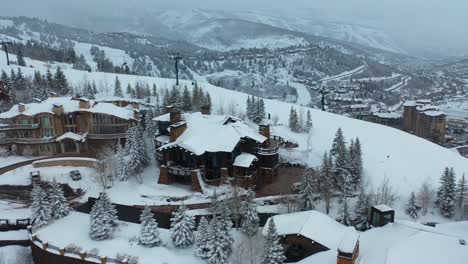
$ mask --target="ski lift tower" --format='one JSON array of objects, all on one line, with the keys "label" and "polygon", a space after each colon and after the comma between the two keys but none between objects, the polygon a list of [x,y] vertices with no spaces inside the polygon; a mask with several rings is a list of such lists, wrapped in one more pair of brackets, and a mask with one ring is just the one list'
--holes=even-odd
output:
[{"label": "ski lift tower", "polygon": [[180,53],[177,53],[175,54],[169,57],[174,60],[175,64],[176,80],[176,85],[179,86],[179,67],[178,69],[179,60],[182,60],[182,57],[178,54]]},{"label": "ski lift tower", "polygon": [[6,54],[7,63],[8,67],[10,65],[8,52],[7,45],[11,44],[11,42],[7,41],[0,41],[0,43],[3,47]]}]

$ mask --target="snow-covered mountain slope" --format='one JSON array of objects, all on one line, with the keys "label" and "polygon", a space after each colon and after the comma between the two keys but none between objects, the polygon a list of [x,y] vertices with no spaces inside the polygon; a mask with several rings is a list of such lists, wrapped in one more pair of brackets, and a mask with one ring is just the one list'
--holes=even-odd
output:
[{"label": "snow-covered mountain slope", "polygon": [[[294,32],[300,32],[315,36],[322,37],[348,42],[392,52],[401,53],[406,53],[389,36],[382,31],[371,27],[360,25],[335,22],[320,20],[316,18],[307,18],[292,16],[273,15],[265,12],[254,11],[242,12],[233,12],[217,10],[194,9],[182,10],[170,9],[156,13],[156,18],[159,23],[163,24],[167,27],[177,31],[184,31],[190,28],[197,28],[197,30],[187,32],[193,40],[202,39],[209,33],[211,38],[222,39],[222,35],[217,35],[226,32],[231,33],[230,27],[216,22],[225,19],[235,19],[238,23],[235,31],[245,30],[247,32],[254,32],[261,35],[271,34],[263,29],[266,25],[277,29],[276,34],[281,34],[287,36]],[[277,46],[281,41],[276,37],[271,36],[263,39],[263,46]],[[255,23],[258,29],[246,28],[245,22]],[[255,38],[251,41],[241,43],[245,49],[251,46],[253,41],[259,38]],[[297,44],[294,41],[289,46]],[[211,49],[213,46],[206,45]],[[197,44],[204,45],[198,41]],[[219,29],[215,32],[214,28]],[[282,33],[279,29],[283,29]]]},{"label": "snow-covered mountain slope", "polygon": [[[297,149],[283,152],[282,159],[314,166],[319,165],[323,153],[329,150],[336,130],[341,127],[347,140],[357,137],[361,140],[363,153],[365,181],[369,184],[369,188],[375,188],[382,182],[384,178],[388,178],[398,194],[404,197],[404,202],[411,191],[417,191],[424,180],[428,179],[434,187],[438,185],[440,175],[446,166],[453,167],[458,177],[468,170],[468,163],[466,159],[454,152],[425,140],[399,130],[376,124],[349,118],[296,105],[272,100],[265,100],[266,112],[273,117],[278,116],[280,125],[272,127],[274,134],[280,135],[289,140],[298,142],[301,146]],[[202,88],[210,93],[213,103],[213,112],[226,112],[230,109],[238,113],[245,112],[247,95],[242,93],[225,89],[207,83],[199,82]],[[110,95],[114,92],[112,84],[115,79],[116,74],[97,72],[90,72],[74,70],[69,67],[64,71],[71,85],[79,85],[86,80],[96,82],[100,95]],[[312,115],[314,129],[311,134],[311,146],[307,148],[307,135],[294,133],[287,128],[290,107],[298,108],[303,112],[310,110]],[[158,89],[173,87],[175,79],[168,79],[129,75],[118,75],[124,88],[129,83],[146,82],[150,85],[155,84]],[[23,67],[22,71],[28,75],[32,75],[36,69],[44,72],[49,65],[45,63],[27,59],[27,63],[33,67]],[[0,67],[8,72],[12,66],[6,66],[4,53],[0,51]],[[192,86],[192,82],[183,80],[182,85]]]},{"label": "snow-covered mountain slope", "polygon": [[398,46],[392,38],[381,30],[367,26],[354,24],[349,24],[323,20],[316,18],[307,18],[294,16],[294,17],[274,15],[263,12],[253,11],[247,12],[236,12],[235,15],[242,19],[255,22],[295,31],[304,32],[315,36],[319,36],[348,42],[379,49],[399,53],[407,53]]}]

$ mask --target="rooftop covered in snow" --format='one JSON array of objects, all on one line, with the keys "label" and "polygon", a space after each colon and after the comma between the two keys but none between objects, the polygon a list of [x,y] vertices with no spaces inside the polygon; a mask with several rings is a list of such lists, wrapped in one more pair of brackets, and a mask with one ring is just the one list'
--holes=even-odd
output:
[{"label": "rooftop covered in snow", "polygon": [[[187,128],[176,140],[159,148],[158,151],[165,150],[174,147],[180,147],[198,156],[202,155],[206,152],[231,152],[241,140],[246,138],[251,139],[261,144],[267,139],[242,121],[236,118],[231,118],[219,115],[204,115],[198,112],[197,113],[183,114],[182,119],[186,122]],[[170,114],[166,114],[153,119],[159,121],[168,121]]]},{"label": "rooftop covered in snow", "polygon": [[[301,212],[273,216],[267,221],[274,220],[277,230],[278,236],[289,235],[301,235],[322,245],[330,249],[337,250],[345,237],[345,236],[356,237],[352,234],[358,232],[352,227],[345,226],[339,223],[330,217],[324,214],[314,210]],[[344,250],[348,250],[351,246],[347,243],[351,240],[351,238],[343,242],[342,246]],[[265,236],[268,228],[268,221],[262,231]]]},{"label": "rooftop covered in snow", "polygon": [[233,166],[247,168],[249,168],[254,161],[258,159],[257,158],[256,156],[249,153],[241,153],[241,154],[237,156],[233,164]]},{"label": "rooftop covered in snow", "polygon": [[[90,108],[80,108],[79,100],[72,99],[71,97],[51,97],[44,101],[39,103],[18,104],[14,105],[7,111],[0,114],[0,119],[9,119],[21,115],[30,116],[34,116],[41,113],[54,114],[53,107],[63,107],[63,112],[67,113],[80,112],[78,111],[111,115],[126,120],[134,119],[134,111],[132,107],[118,107],[113,104],[104,102],[98,103],[91,101],[90,104]],[[19,110],[24,107],[23,111]]]}]

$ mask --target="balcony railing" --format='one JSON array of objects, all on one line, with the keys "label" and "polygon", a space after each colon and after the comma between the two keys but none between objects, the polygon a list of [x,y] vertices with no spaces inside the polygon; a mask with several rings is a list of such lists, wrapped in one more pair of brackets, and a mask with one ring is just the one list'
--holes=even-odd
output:
[{"label": "balcony railing", "polygon": [[6,131],[17,130],[25,130],[36,129],[40,127],[40,124],[38,123],[34,123],[36,124],[11,124],[3,126],[0,126],[0,132]]},{"label": "balcony railing", "polygon": [[46,138],[0,138],[0,144],[37,144],[50,143],[55,141],[56,137],[48,137]]},{"label": "balcony railing", "polygon": [[192,169],[184,167],[178,166],[170,166],[172,167],[168,167],[168,173],[173,175],[186,176],[191,176]]},{"label": "balcony railing", "polygon": [[114,134],[87,134],[87,138],[92,139],[112,139],[127,138],[127,133],[116,133]]},{"label": "balcony railing", "polygon": [[284,138],[283,138],[279,136],[272,135],[269,139],[269,146],[267,147],[263,147],[261,146],[257,148],[257,153],[260,155],[273,155],[278,154],[280,148],[284,147],[285,143]]}]

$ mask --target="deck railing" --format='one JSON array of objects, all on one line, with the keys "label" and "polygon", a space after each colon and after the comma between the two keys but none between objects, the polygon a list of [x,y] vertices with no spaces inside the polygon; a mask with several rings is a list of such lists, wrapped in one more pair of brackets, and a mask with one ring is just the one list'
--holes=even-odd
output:
[{"label": "deck railing", "polygon": [[125,138],[127,137],[127,133],[117,133],[113,134],[87,134],[87,138],[92,139],[114,139]]},{"label": "deck railing", "polygon": [[36,129],[40,127],[40,125],[39,123],[35,123],[33,124],[11,124],[3,126],[0,126],[0,132],[15,130],[21,130]]},{"label": "deck railing", "polygon": [[46,137],[42,138],[0,138],[0,144],[11,144],[15,143],[22,144],[37,144],[54,142],[56,138],[57,137]]}]

